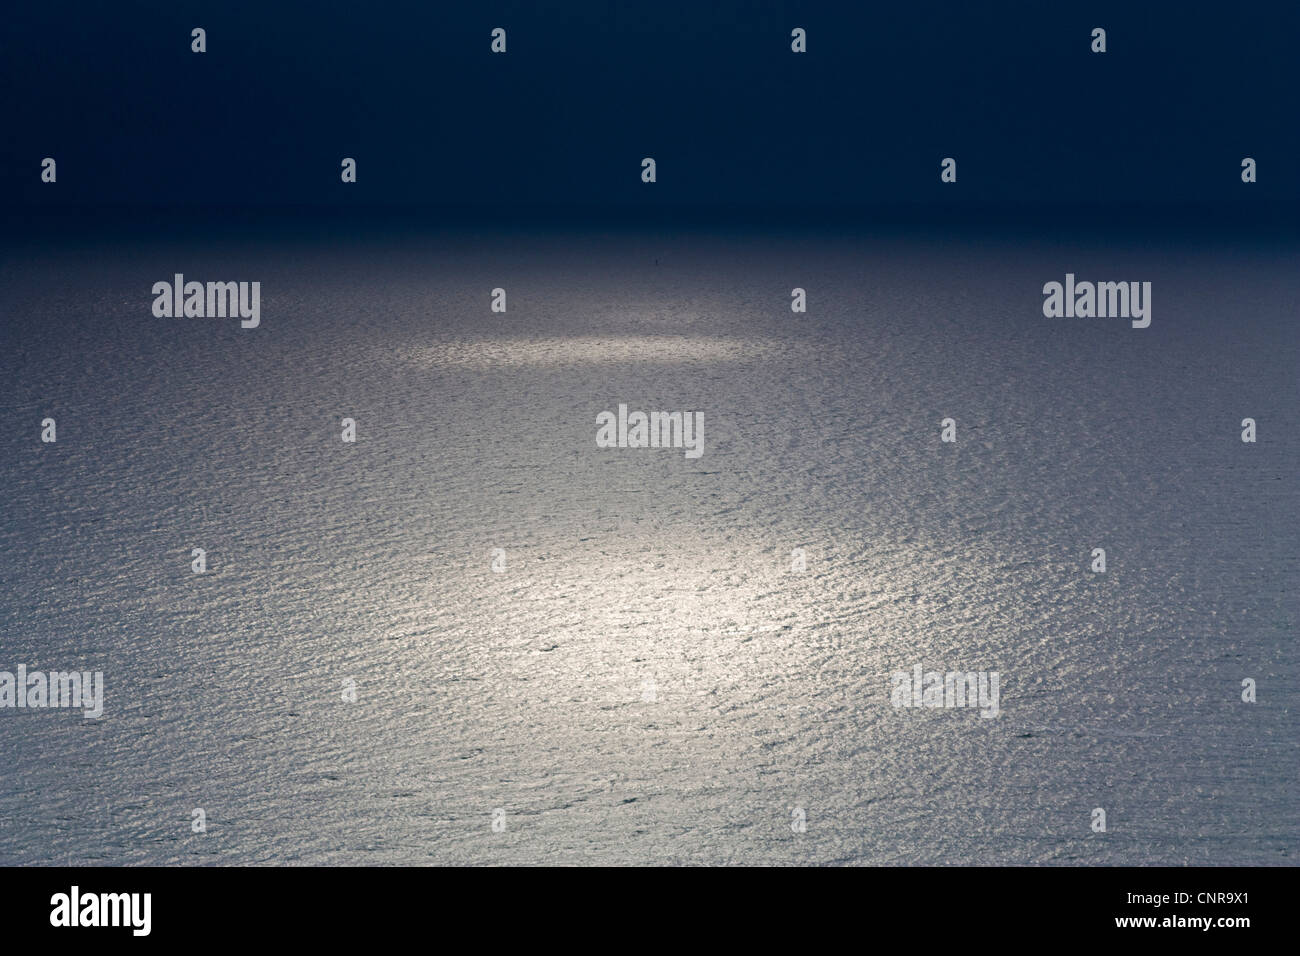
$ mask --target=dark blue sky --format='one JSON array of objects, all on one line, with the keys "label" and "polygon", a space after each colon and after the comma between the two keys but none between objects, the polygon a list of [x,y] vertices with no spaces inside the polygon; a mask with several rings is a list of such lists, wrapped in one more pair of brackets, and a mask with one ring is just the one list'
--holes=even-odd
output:
[{"label": "dark blue sky", "polygon": [[[1299,7],[1288,4],[974,3],[620,2],[476,2],[21,4],[7,13],[0,83],[4,90],[3,199],[6,203],[464,204],[473,208],[773,205],[865,206],[882,202],[1055,201],[1261,202],[1300,198]],[[1238,168],[1243,155],[1259,160],[1259,183],[1243,187]],[[39,183],[39,163],[47,155],[59,160],[57,186]],[[339,161],[348,155],[360,163],[356,186],[339,183]],[[947,155],[958,159],[958,184],[940,184],[939,161]],[[489,53],[490,29],[508,29],[508,54]],[[809,53],[790,53],[790,29],[807,28]],[[207,28],[208,53],[189,52],[193,26]],[[640,183],[640,159],[658,160],[658,183]],[[1108,30],[1108,53],[1088,51],[1094,26]]]}]

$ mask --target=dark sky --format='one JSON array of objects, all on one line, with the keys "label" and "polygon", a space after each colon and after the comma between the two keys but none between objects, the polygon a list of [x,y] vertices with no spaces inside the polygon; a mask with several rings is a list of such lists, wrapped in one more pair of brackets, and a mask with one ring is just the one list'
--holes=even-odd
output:
[{"label": "dark sky", "polygon": [[[815,3],[714,0],[687,3],[581,2],[268,3],[22,3],[6,12],[0,82],[4,98],[3,201],[13,203],[466,204],[475,207],[675,205],[858,205],[902,201],[1264,201],[1300,198],[1300,7],[1293,3]],[[1239,174],[1243,155],[1259,160],[1259,183],[1245,188]],[[958,159],[958,184],[939,183],[939,161],[947,155]],[[359,183],[346,187],[338,179],[344,155],[359,162]],[[489,53],[491,28],[508,29],[508,54]],[[56,187],[38,181],[44,156],[59,161]],[[190,53],[190,29],[207,28],[208,53]],[[640,159],[658,160],[658,183],[640,183]],[[1108,53],[1088,51],[1094,26],[1108,30]],[[790,29],[808,30],[808,53],[790,52]]]}]

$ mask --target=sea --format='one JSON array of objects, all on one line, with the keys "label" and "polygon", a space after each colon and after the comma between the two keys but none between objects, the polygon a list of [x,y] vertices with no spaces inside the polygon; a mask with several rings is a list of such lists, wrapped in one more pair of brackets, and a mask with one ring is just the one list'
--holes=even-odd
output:
[{"label": "sea", "polygon": [[[1300,841],[1297,693],[1300,242],[1198,234],[1030,232],[576,224],[351,228],[233,224],[209,231],[67,229],[8,235],[0,252],[0,670],[102,672],[104,710],[0,707],[0,864],[213,865],[1294,865]],[[237,317],[156,317],[152,287],[181,273],[187,281],[259,281],[260,325],[244,329]],[[1149,328],[1120,317],[1045,317],[1043,286],[1076,280],[1151,282]],[[702,412],[704,449],[597,447],[597,417],[628,410]],[[922,671],[998,674],[999,708],[899,706],[896,675]]]}]

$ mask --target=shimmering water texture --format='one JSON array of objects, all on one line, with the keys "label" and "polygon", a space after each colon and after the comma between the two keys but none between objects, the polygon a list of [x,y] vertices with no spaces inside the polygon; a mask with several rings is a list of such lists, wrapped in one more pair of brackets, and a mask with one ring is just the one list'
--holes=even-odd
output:
[{"label": "shimmering water texture", "polygon": [[[274,238],[11,245],[4,255],[0,667],[103,670],[107,701],[98,722],[69,711],[0,709],[0,863],[1293,864],[1297,845],[1297,248],[1287,246],[657,233],[408,235],[381,240]],[[260,280],[261,327],[246,331],[236,319],[154,318],[150,287],[179,271],[197,280]],[[1042,285],[1065,276],[1152,282],[1152,322],[1043,316]],[[617,407],[704,412],[704,453],[596,447],[596,416]],[[998,671],[1001,712],[893,707],[891,674],[920,664],[931,670]],[[791,313],[792,288],[807,289],[808,313]],[[191,573],[191,549],[207,550],[208,573]],[[57,444],[39,441],[44,417],[57,419]],[[1244,417],[1258,421],[1258,443],[1239,440]],[[340,441],[342,418],[356,419],[357,443]],[[507,290],[507,313],[489,311],[495,287]],[[951,417],[958,442],[940,442],[940,420]],[[1258,702],[1242,702],[1242,679],[1257,681]],[[1107,550],[1106,573],[1089,570],[1096,547]],[[191,832],[194,808],[205,809],[207,832]],[[1093,808],[1106,810],[1107,832],[1092,831]]]}]

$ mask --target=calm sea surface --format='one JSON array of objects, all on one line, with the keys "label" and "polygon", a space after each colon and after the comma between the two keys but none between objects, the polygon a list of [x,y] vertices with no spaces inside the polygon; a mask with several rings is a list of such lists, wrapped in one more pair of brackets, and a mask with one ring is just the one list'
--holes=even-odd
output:
[{"label": "calm sea surface", "polygon": [[[3,250],[0,346],[0,669],[102,670],[107,690],[102,720],[65,710],[0,710],[0,863],[413,863],[1294,864],[1299,841],[1297,678],[1300,250],[1291,246],[591,232],[354,237],[30,242]],[[260,280],[262,327],[244,331],[236,319],[154,318],[151,287],[180,271],[189,280]],[[1070,271],[1081,280],[1150,280],[1151,328],[1118,319],[1044,319],[1041,287]],[[1001,714],[892,707],[891,673],[924,669],[999,672]],[[596,448],[596,415],[629,409],[704,412],[704,452]],[[790,312],[793,287],[807,289],[808,314]],[[208,573],[190,573],[191,549],[207,550]],[[42,418],[57,419],[57,444],[40,442]],[[1245,417],[1259,423],[1256,445],[1239,440]],[[508,312],[489,311],[494,287],[507,290]],[[342,418],[356,419],[357,443],[340,441]],[[951,417],[958,442],[940,443],[940,420]],[[1257,703],[1242,703],[1242,679],[1257,681]],[[1107,573],[1089,571],[1096,547],[1106,549]],[[1092,809],[1106,810],[1107,833],[1091,831]],[[207,833],[191,832],[194,809],[205,810]]]}]

